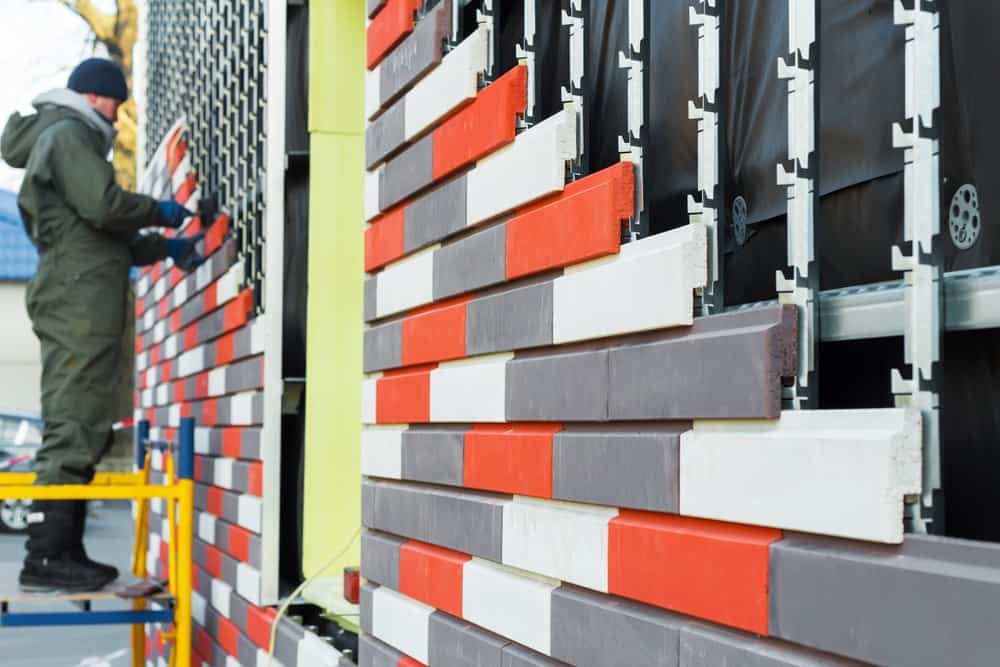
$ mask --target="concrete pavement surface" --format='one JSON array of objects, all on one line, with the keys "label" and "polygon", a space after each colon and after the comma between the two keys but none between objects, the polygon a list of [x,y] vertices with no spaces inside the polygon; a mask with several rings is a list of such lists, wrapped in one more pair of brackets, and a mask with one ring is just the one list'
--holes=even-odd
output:
[{"label": "concrete pavement surface", "polygon": [[[126,667],[130,664],[129,631],[127,626],[80,626],[75,627],[17,628],[0,627],[0,667]],[[133,520],[128,504],[106,504],[89,517],[85,542],[90,557],[99,561],[113,564],[123,571],[130,570],[133,533]],[[7,563],[23,560],[25,536],[0,534],[0,562]],[[37,603],[16,605],[11,611],[77,611],[70,603],[49,602]],[[95,609],[122,608],[115,603],[95,603]],[[3,589],[8,589],[10,585],[5,581]]]}]

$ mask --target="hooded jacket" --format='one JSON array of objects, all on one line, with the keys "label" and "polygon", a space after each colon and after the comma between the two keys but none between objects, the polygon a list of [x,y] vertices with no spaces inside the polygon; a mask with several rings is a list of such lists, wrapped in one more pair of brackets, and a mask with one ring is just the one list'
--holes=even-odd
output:
[{"label": "hooded jacket", "polygon": [[[116,185],[113,166],[106,160],[116,133],[111,123],[98,114],[81,94],[61,88],[39,96],[33,103],[37,113],[26,116],[16,113],[9,118],[0,140],[0,156],[13,167],[26,169],[17,201],[28,233],[40,254],[39,269],[28,290],[28,311],[34,321],[42,304],[56,306],[64,299],[82,301],[81,317],[103,318],[107,321],[83,328],[107,333],[123,331],[124,315],[117,306],[124,304],[130,266],[157,262],[166,256],[166,241],[158,235],[138,235],[138,230],[156,223],[157,201],[147,196],[128,192]],[[102,302],[114,302],[114,308],[103,308]]]}]

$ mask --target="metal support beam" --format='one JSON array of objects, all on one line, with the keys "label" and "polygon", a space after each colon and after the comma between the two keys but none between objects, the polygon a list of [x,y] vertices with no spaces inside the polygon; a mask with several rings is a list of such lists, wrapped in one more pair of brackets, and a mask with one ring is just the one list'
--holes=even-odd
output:
[{"label": "metal support beam", "polygon": [[701,224],[707,228],[708,248],[708,285],[702,290],[700,310],[703,315],[720,312],[724,309],[723,290],[723,237],[719,230],[721,205],[719,126],[720,64],[720,12],[718,0],[697,0],[694,6],[689,8],[689,24],[698,28],[699,98],[689,102],[688,118],[698,122],[698,154],[697,159],[698,195],[688,197],[688,211],[691,224]]},{"label": "metal support beam", "polygon": [[569,81],[562,89],[561,95],[563,104],[572,106],[576,110],[578,156],[572,167],[574,179],[589,174],[589,168],[587,136],[588,120],[588,110],[585,103],[584,80],[586,75],[585,54],[585,32],[588,0],[562,0],[563,6],[561,23],[563,27],[568,28]]},{"label": "metal support beam", "polygon": [[619,151],[621,158],[634,163],[635,185],[635,212],[629,224],[625,241],[634,241],[649,235],[648,213],[645,208],[644,187],[644,146],[646,135],[645,123],[648,112],[647,90],[649,73],[648,58],[648,41],[646,35],[646,26],[649,15],[649,0],[628,0],[629,53],[619,52],[619,67],[628,71],[627,104],[628,127],[626,136],[619,138]]},{"label": "metal support beam", "polygon": [[481,0],[481,7],[476,11],[477,25],[486,27],[488,47],[486,75],[486,83],[492,82],[497,76],[496,65],[501,29],[499,22],[500,13],[499,8],[501,0]]},{"label": "metal support beam", "polygon": [[[904,301],[905,281],[891,281],[824,291],[819,294],[820,314],[819,340],[830,342],[904,336],[906,318]],[[964,331],[1000,328],[1000,266],[945,273],[944,278],[944,327],[946,331]],[[735,311],[775,305],[775,300],[732,307],[726,310]]]},{"label": "metal support beam", "polygon": [[72,612],[0,612],[0,626],[11,627],[43,627],[66,626],[127,625],[173,623],[175,616],[173,609],[161,610],[111,610]]},{"label": "metal support beam", "polygon": [[541,120],[538,116],[538,109],[537,104],[538,94],[536,33],[537,33],[537,0],[523,0],[524,5],[523,14],[523,40],[516,48],[516,54],[518,61],[526,66],[528,83],[526,112],[519,122],[519,128],[524,129],[532,126]]},{"label": "metal support beam", "polygon": [[451,4],[450,8],[451,12],[451,26],[448,46],[453,49],[460,41],[462,21],[462,10],[467,3],[465,0],[450,0]]},{"label": "metal support beam", "polygon": [[817,370],[817,333],[819,326],[819,314],[816,299],[819,284],[815,245],[815,224],[818,206],[818,158],[816,137],[818,126],[818,41],[819,0],[788,0],[789,56],[778,61],[778,77],[788,81],[788,162],[777,166],[777,184],[787,187],[787,234],[788,278],[779,271],[775,279],[780,302],[797,305],[799,319],[798,372],[794,386],[785,389],[785,406],[796,409],[816,408],[818,395]]},{"label": "metal support beam", "polygon": [[934,0],[914,0],[914,10],[906,9],[900,0],[895,1],[895,23],[906,26],[905,64],[906,68],[906,129],[900,124],[893,125],[893,142],[895,147],[904,149],[904,240],[910,244],[908,255],[898,246],[892,249],[893,269],[904,272],[904,296],[905,318],[904,340],[905,362],[911,367],[908,380],[898,369],[892,371],[892,390],[898,404],[916,406],[923,414],[923,490],[920,504],[911,504],[911,529],[917,532],[932,531],[940,534],[943,528],[941,505],[935,501],[941,490],[939,423],[939,371],[942,312],[941,285],[939,134],[937,115],[940,103],[939,11]]},{"label": "metal support beam", "polygon": [[263,150],[266,158],[262,182],[264,200],[260,218],[254,216],[254,227],[256,275],[255,293],[259,284],[262,288],[263,308],[267,311],[260,324],[265,332],[264,409],[261,439],[263,469],[262,521],[261,532],[264,536],[261,567],[261,600],[266,604],[276,603],[278,596],[279,542],[281,495],[282,354],[284,287],[285,172],[283,168],[286,151],[285,136],[285,122],[287,105],[286,70],[287,9],[281,0],[268,0],[270,21],[266,24],[267,66],[264,78],[267,94],[267,109]]}]

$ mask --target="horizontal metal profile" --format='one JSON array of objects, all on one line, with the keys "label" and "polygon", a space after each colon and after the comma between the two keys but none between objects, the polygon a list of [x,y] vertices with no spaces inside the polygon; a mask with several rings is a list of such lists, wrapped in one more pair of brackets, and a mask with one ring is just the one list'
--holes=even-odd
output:
[{"label": "horizontal metal profile", "polygon": [[945,330],[964,330],[1000,327],[1000,267],[989,267],[981,269],[974,269],[949,273],[945,275]]},{"label": "horizontal metal profile", "polygon": [[[820,293],[820,336],[823,341],[839,341],[902,336],[904,327],[904,282],[900,280],[824,291]],[[1000,266],[949,272],[944,277],[944,317],[946,330],[953,331],[984,329],[1000,327]],[[729,310],[753,309],[774,305],[775,300],[733,307]]]}]

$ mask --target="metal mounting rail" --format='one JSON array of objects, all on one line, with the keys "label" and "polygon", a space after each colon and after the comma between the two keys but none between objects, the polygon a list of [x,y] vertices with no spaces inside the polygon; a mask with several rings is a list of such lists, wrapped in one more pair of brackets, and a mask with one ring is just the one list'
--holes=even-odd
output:
[{"label": "metal mounting rail", "polygon": [[941,276],[943,263],[940,229],[940,139],[939,114],[941,93],[939,43],[940,14],[937,0],[919,0],[911,11],[899,0],[894,1],[894,22],[905,27],[905,94],[906,122],[893,124],[893,146],[904,150],[904,245],[892,247],[892,269],[904,272],[906,310],[904,340],[904,368],[891,369],[891,390],[899,406],[910,406],[921,410],[923,427],[922,450],[922,492],[918,502],[907,503],[908,523],[914,532],[943,533],[943,511],[939,496],[942,488],[939,428],[940,414],[940,353],[943,313]]},{"label": "metal mounting rail", "polygon": [[525,113],[518,121],[518,129],[526,129],[539,122],[537,104],[538,92],[536,31],[537,31],[538,0],[524,0],[523,13],[523,41],[514,48],[518,61],[526,66],[528,83],[527,104]]},{"label": "metal mounting rail", "polygon": [[819,322],[816,300],[819,284],[815,231],[818,209],[818,174],[819,164],[817,135],[819,106],[817,98],[819,66],[818,20],[820,15],[817,0],[789,0],[789,54],[778,59],[778,77],[788,82],[788,160],[777,164],[777,183],[787,189],[787,271],[776,271],[776,285],[780,302],[796,305],[798,313],[798,369],[794,386],[783,388],[783,406],[796,409],[815,408],[818,400],[817,333]]},{"label": "metal mounting rail", "polygon": [[585,79],[588,75],[586,70],[585,45],[586,18],[589,14],[587,0],[562,0],[561,23],[567,34],[568,53],[560,53],[560,57],[568,58],[568,80],[563,82],[561,93],[561,100],[564,105],[571,105],[576,112],[577,132],[577,157],[572,166],[573,180],[589,174],[589,115],[590,111],[585,90]]},{"label": "metal mounting rail", "polygon": [[645,206],[644,169],[644,146],[647,138],[646,123],[648,115],[649,62],[649,41],[646,35],[646,28],[650,13],[649,0],[628,0],[628,21],[629,29],[628,52],[619,51],[618,66],[627,72],[627,125],[624,136],[618,138],[620,159],[634,163],[635,185],[635,198],[634,213],[629,223],[625,241],[634,241],[649,235],[649,216]]},{"label": "metal mounting rail", "polygon": [[698,96],[688,104],[688,119],[697,121],[697,171],[698,191],[696,196],[689,194],[687,204],[690,223],[705,225],[708,239],[708,281],[700,296],[700,304],[696,305],[696,311],[706,314],[722,312],[724,303],[724,248],[720,214],[723,199],[720,175],[720,154],[719,142],[721,98],[720,75],[720,8],[717,0],[700,0],[689,8],[689,24],[698,28]]},{"label": "metal mounting rail", "polygon": [[[839,289],[821,291],[819,296],[820,310],[820,339],[824,341],[841,341],[902,336],[904,332],[904,282],[900,280]],[[1000,328],[1000,266],[949,272],[944,277],[944,327],[946,331],[956,331]],[[773,305],[777,300],[767,301],[731,307],[726,310],[735,311]]]}]

